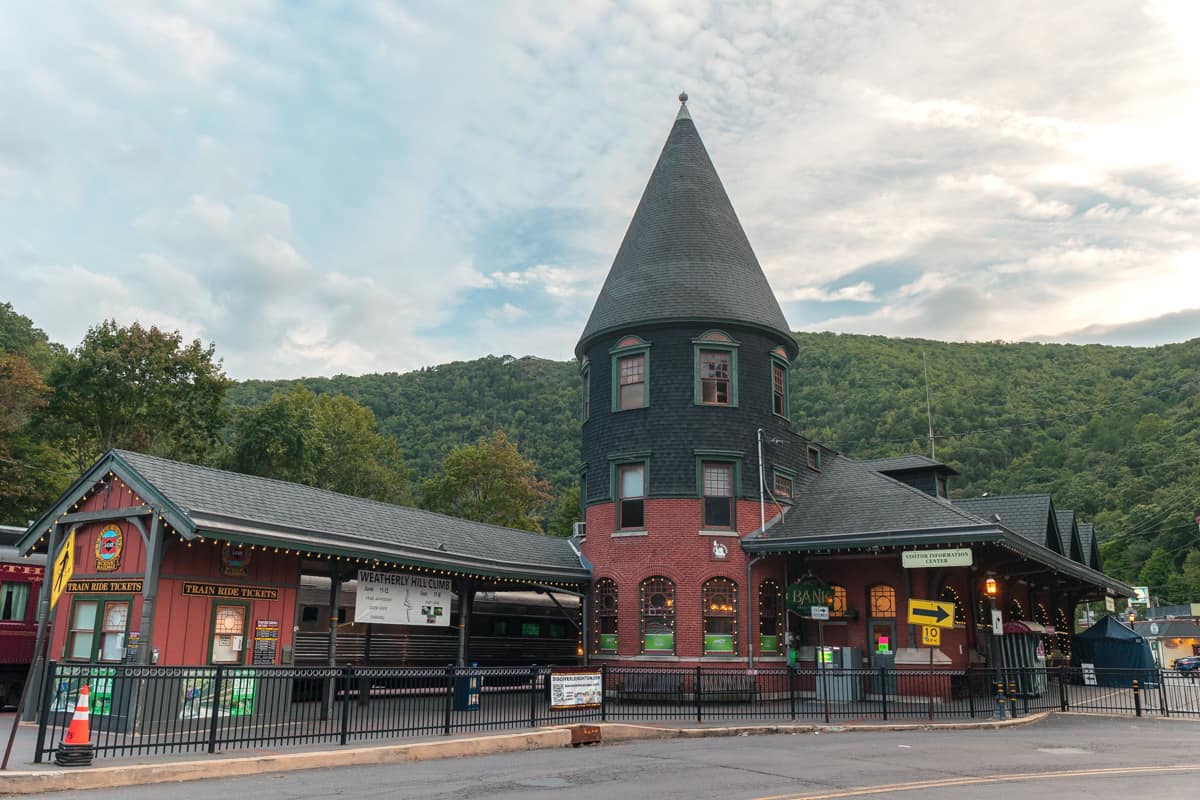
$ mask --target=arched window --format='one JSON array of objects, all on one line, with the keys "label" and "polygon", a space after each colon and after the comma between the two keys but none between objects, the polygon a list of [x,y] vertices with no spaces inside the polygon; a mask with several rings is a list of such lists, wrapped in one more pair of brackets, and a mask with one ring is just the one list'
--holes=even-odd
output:
[{"label": "arched window", "polygon": [[1025,611],[1023,606],[1017,598],[1012,598],[1009,605],[1007,618],[1013,620],[1026,620]]},{"label": "arched window", "polygon": [[830,615],[836,617],[844,617],[847,612],[847,595],[846,590],[843,586],[835,585],[831,585],[830,588],[831,603],[830,608]]},{"label": "arched window", "polygon": [[618,651],[618,589],[613,579],[603,578],[596,582],[593,592],[593,653],[614,653]]},{"label": "arched window", "polygon": [[954,623],[957,625],[965,625],[966,621],[964,606],[957,592],[952,585],[946,584],[942,588],[939,594],[939,600],[943,602],[954,603]]},{"label": "arched window", "polygon": [[783,633],[781,621],[782,595],[780,584],[773,580],[765,580],[760,583],[758,608],[759,612],[759,649],[761,654],[777,654],[781,652],[783,644]]},{"label": "arched window", "polygon": [[895,590],[890,585],[877,585],[870,588],[869,593],[869,600],[870,616],[874,618],[896,618],[896,605]]},{"label": "arched window", "polygon": [[702,588],[703,650],[704,654],[737,654],[737,586],[732,580],[725,578],[714,578],[705,582]]},{"label": "arched window", "polygon": [[664,577],[650,577],[640,584],[641,602],[642,653],[675,653],[675,585],[671,580]]}]

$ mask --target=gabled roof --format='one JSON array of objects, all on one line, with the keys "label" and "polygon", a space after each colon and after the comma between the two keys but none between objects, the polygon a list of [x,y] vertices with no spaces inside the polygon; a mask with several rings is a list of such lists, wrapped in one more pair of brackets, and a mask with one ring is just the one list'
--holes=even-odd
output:
[{"label": "gabled roof", "polygon": [[784,521],[747,537],[760,541],[834,540],[842,535],[895,534],[897,544],[903,543],[903,532],[956,531],[996,532],[999,527],[937,498],[885,476],[866,463],[833,454],[823,459],[821,472],[798,493]]},{"label": "gabled roof", "polygon": [[421,564],[433,567],[532,580],[589,580],[589,572],[568,540],[451,517],[432,512],[359,498],[297,484],[184,463],[115,449],[100,459],[27,533],[21,544],[26,551],[61,512],[110,472],[115,473],[186,538],[201,536],[304,549],[312,551]]},{"label": "gabled roof", "polygon": [[593,337],[650,324],[687,320],[740,323],[778,333],[794,357],[797,349],[784,315],[754,253],[684,103],[671,130],[575,350],[579,356]]},{"label": "gabled roof", "polygon": [[952,475],[959,475],[957,471],[945,464],[921,455],[913,454],[909,455],[872,459],[868,459],[861,462],[875,470],[883,473],[927,469],[937,469]]},{"label": "gabled roof", "polygon": [[1073,560],[1086,564],[1088,559],[1081,546],[1077,517],[1072,510],[1056,511],[1056,520],[1065,548],[1064,553],[1069,555]]},{"label": "gabled roof", "polygon": [[1031,541],[1069,557],[1069,551],[1063,546],[1050,494],[1028,494],[1021,495],[987,496],[954,500],[954,505],[962,510],[987,519],[998,517],[998,523]]},{"label": "gabled roof", "polygon": [[1094,527],[1092,523],[1079,523],[1079,529],[1081,549],[1085,557],[1085,561],[1091,569],[1102,570],[1098,543],[1094,534]]},{"label": "gabled roof", "polygon": [[784,518],[776,520],[742,539],[743,549],[750,553],[809,552],[929,545],[993,544],[1006,547],[1057,572],[1111,592],[1132,596],[1132,587],[1066,557],[1045,544],[1046,526],[1042,527],[1042,541],[1038,541],[961,507],[888,477],[865,464],[833,453],[823,458],[821,473],[804,484]]}]

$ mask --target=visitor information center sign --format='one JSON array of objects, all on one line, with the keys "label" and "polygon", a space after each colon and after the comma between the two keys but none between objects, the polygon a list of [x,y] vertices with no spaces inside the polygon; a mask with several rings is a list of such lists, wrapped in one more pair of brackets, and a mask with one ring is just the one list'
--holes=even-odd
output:
[{"label": "visitor information center sign", "polygon": [[412,625],[449,626],[451,606],[451,580],[404,573],[390,573],[360,570],[358,574],[356,594],[355,622]]}]

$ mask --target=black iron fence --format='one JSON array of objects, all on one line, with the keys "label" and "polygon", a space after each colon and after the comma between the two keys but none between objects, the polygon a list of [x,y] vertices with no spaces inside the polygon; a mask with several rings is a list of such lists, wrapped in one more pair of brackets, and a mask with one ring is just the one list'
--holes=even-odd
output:
[{"label": "black iron fence", "polygon": [[[796,721],[943,720],[1017,716],[1047,710],[1139,715],[1200,715],[1200,682],[1195,675],[1169,671],[1066,668],[962,671],[906,669],[683,668],[604,666],[587,669],[577,667],[423,668],[154,667],[51,664],[42,694],[34,761],[52,756],[68,727],[82,686],[90,688],[90,732],[97,756],[200,752],[324,743],[339,744],[405,736],[425,736],[600,721]],[[575,682],[564,693],[567,675]]]}]

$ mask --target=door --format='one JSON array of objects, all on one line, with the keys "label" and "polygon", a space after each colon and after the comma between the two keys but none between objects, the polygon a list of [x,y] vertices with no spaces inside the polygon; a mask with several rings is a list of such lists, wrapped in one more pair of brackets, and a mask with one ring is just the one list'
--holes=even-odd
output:
[{"label": "door", "polygon": [[[871,681],[872,692],[878,694],[883,692],[894,693],[896,688],[895,665],[896,633],[896,624],[894,619],[871,619],[868,626],[871,647],[870,664],[874,671]],[[880,668],[888,670],[885,683],[878,672]]]}]

